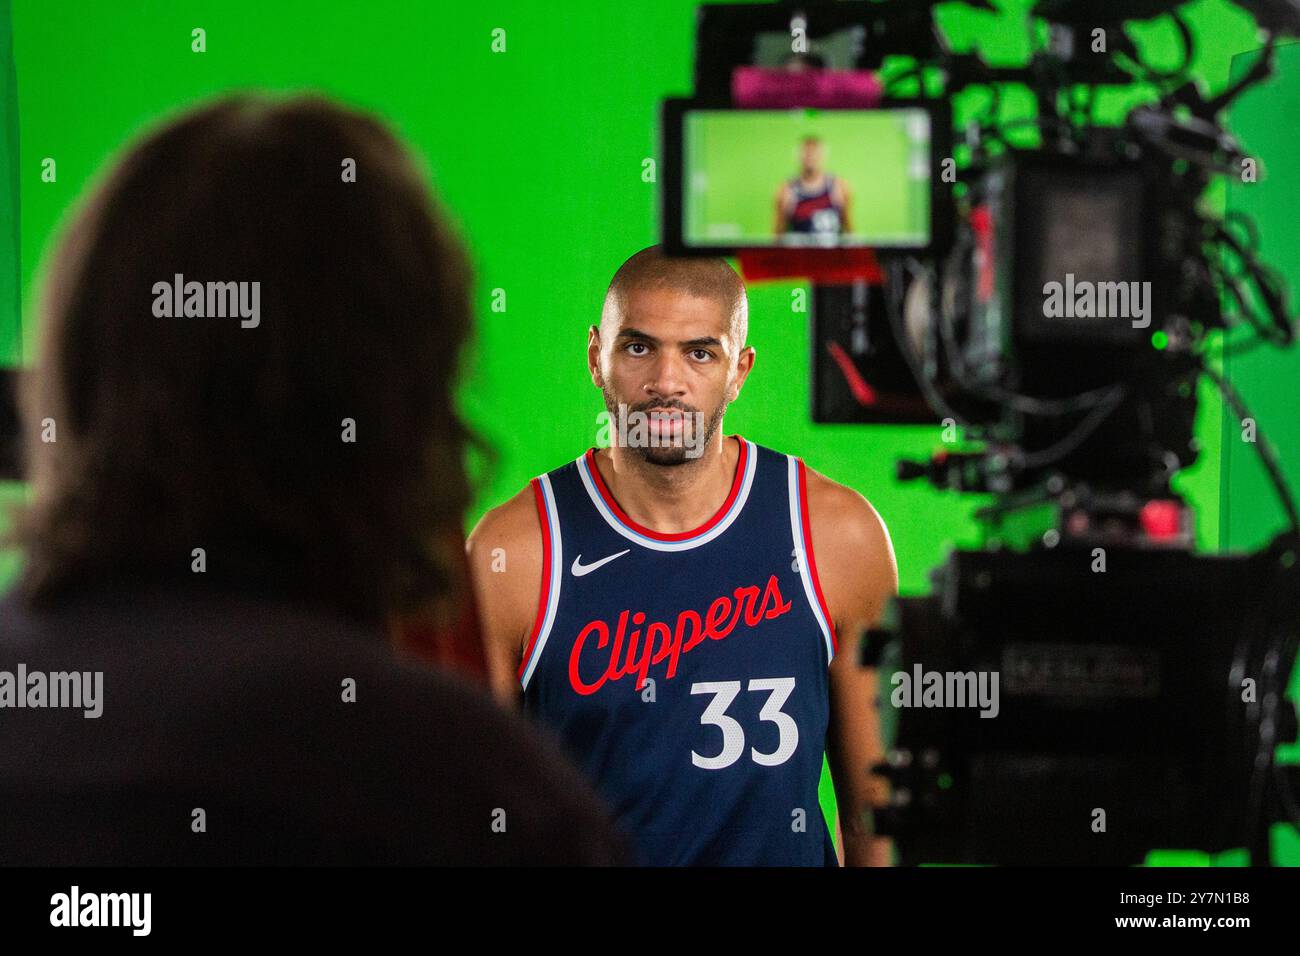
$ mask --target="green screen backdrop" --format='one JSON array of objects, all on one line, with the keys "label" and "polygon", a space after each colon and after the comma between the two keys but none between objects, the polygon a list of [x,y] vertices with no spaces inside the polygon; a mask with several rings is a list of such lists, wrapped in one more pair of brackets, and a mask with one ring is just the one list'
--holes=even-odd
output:
[{"label": "green screen backdrop", "polygon": [[[473,252],[479,338],[467,362],[460,398],[468,420],[500,453],[466,525],[539,473],[563,463],[594,442],[602,400],[585,375],[585,336],[615,268],[630,254],[657,241],[657,177],[646,173],[658,156],[657,101],[691,93],[694,5],[690,0],[572,0],[561,5],[515,0],[479,4],[375,0],[362,4],[251,0],[0,0],[0,348],[9,361],[31,358],[39,264],[79,195],[122,146],[158,119],[219,93],[240,89],[315,90],[382,115],[425,160],[431,182]],[[793,281],[750,287],[751,343],[757,348],[757,368],[728,416],[727,430],[803,457],[810,466],[863,492],[883,516],[892,534],[904,593],[925,593],[930,572],[952,547],[981,544],[971,513],[984,501],[893,480],[894,460],[925,455],[941,444],[938,428],[829,426],[809,422],[808,318],[791,310]],[[939,17],[956,50],[978,45],[993,62],[1019,62],[1030,46],[1024,18],[1031,0],[996,0],[1001,17],[946,4]],[[1197,545],[1219,548],[1223,407],[1207,384],[1197,428],[1203,457],[1178,480],[1198,511]],[[1225,0],[1200,0],[1188,16],[1200,47],[1193,68],[1213,90],[1226,85],[1233,56],[1257,48],[1250,19]],[[1154,60],[1172,66],[1178,50],[1173,29],[1157,22],[1134,32]],[[1139,90],[1101,96],[1097,118],[1112,122],[1142,96]],[[1001,103],[1004,120],[1030,114],[1031,97],[1011,93]],[[984,107],[985,94],[972,90],[957,100],[958,119]],[[1152,862],[1205,862],[1202,854],[1161,853]],[[206,52],[190,49],[195,28],[206,32]],[[44,161],[54,160],[55,180],[42,179]],[[1283,855],[1300,862],[1293,837]],[[824,778],[823,803],[830,810],[834,800]],[[497,30],[505,41],[505,52],[492,51]],[[26,319],[19,330],[15,288]],[[1226,854],[1218,862],[1240,862],[1242,854]],[[10,24],[15,69],[7,57]]]}]

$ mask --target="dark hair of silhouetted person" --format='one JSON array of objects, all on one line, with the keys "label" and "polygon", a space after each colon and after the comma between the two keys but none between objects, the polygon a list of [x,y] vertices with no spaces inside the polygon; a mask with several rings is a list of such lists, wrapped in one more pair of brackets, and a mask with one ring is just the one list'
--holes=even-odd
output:
[{"label": "dark hair of silhouetted person", "polygon": [[[463,457],[471,437],[454,410],[452,395],[460,354],[471,329],[471,272],[466,254],[436,205],[417,163],[390,131],[372,117],[312,96],[237,95],[185,113],[132,144],[84,200],[48,265],[40,318],[43,325],[38,358],[22,397],[30,491],[15,532],[25,552],[21,591],[37,607],[78,586],[174,578],[306,596],[352,617],[375,619],[424,604],[447,592],[461,545],[461,522],[471,494]],[[237,316],[158,317],[155,285],[185,283],[260,283],[260,316],[255,326]]]}]

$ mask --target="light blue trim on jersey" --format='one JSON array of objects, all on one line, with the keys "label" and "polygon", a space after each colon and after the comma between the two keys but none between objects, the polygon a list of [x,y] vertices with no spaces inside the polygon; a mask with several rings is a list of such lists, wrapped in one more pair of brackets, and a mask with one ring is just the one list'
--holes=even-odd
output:
[{"label": "light blue trim on jersey", "polygon": [[559,604],[560,590],[563,577],[561,530],[552,487],[548,475],[541,475],[538,480],[543,493],[551,548],[550,561],[550,576],[547,607],[541,629],[533,645],[531,657],[521,681],[521,687],[526,689],[540,659],[554,622]]},{"label": "light blue trim on jersey", "polygon": [[740,514],[750,493],[757,464],[758,452],[753,443],[741,437],[746,444],[746,467],[741,486],[727,514],[712,528],[700,535],[679,541],[662,541],[645,536],[624,524],[609,508],[597,489],[587,466],[585,453],[577,459],[578,470],[584,486],[593,504],[609,526],[626,539],[647,548],[667,552],[675,552],[689,550],[710,542],[725,532]]},{"label": "light blue trim on jersey", "polygon": [[809,544],[804,540],[801,517],[799,478],[799,472],[796,458],[787,454],[788,473],[789,507],[793,540],[796,548],[796,557],[800,576],[807,601],[822,632],[828,656],[828,663],[834,658],[835,654],[830,628],[817,597],[806,557],[809,552]]}]

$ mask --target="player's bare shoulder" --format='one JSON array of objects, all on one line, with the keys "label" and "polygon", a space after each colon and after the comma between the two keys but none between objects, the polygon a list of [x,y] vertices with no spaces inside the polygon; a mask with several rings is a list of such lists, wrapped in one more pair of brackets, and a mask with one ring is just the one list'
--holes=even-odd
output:
[{"label": "player's bare shoulder", "polygon": [[892,543],[886,524],[874,507],[862,494],[809,468],[805,468],[809,520],[818,574],[833,614],[837,618],[873,617],[888,595],[897,593],[898,574]]},{"label": "player's bare shoulder", "polygon": [[884,521],[871,503],[860,493],[805,466],[809,517],[815,534],[819,529],[828,549],[856,543],[863,545],[879,544],[882,538],[888,543],[888,534]]},{"label": "player's bare shoulder", "polygon": [[480,520],[469,536],[466,545],[470,570],[483,628],[490,649],[507,668],[512,683],[535,618],[543,570],[542,533],[531,483],[504,503],[488,511]]}]

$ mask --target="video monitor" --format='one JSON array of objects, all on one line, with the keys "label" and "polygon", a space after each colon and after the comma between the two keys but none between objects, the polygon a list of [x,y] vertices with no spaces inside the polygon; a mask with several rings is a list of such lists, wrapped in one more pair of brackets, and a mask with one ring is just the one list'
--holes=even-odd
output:
[{"label": "video monitor", "polygon": [[663,208],[666,246],[675,254],[725,254],[741,248],[854,248],[928,250],[934,245],[940,151],[936,148],[946,128],[930,104],[908,104],[869,109],[738,109],[702,106],[686,100],[668,100],[664,115],[666,170]]}]

